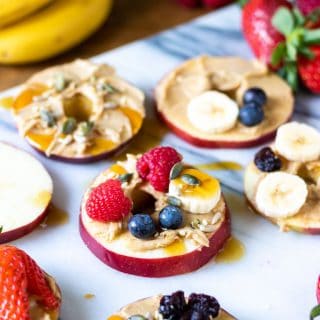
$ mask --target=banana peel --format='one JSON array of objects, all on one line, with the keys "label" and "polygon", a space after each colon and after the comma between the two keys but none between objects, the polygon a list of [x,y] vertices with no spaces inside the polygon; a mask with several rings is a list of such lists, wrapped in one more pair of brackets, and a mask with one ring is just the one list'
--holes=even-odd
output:
[{"label": "banana peel", "polygon": [[45,8],[13,25],[0,30],[0,64],[21,64],[41,61],[57,55],[76,45],[88,37],[101,26],[111,11],[112,4],[112,0],[55,0],[52,4]]}]

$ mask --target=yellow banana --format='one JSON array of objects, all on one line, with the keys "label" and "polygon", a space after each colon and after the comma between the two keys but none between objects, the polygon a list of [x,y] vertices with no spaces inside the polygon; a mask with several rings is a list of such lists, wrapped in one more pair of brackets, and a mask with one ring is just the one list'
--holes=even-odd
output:
[{"label": "yellow banana", "polygon": [[0,63],[7,64],[19,64],[40,61],[56,55],[70,48],[79,43],[93,33],[104,21],[111,9],[112,4],[112,0],[55,0],[50,6],[19,22],[0,31]]},{"label": "yellow banana", "polygon": [[12,24],[33,13],[43,7],[49,4],[53,0],[0,0],[0,28],[4,27],[10,24]]}]

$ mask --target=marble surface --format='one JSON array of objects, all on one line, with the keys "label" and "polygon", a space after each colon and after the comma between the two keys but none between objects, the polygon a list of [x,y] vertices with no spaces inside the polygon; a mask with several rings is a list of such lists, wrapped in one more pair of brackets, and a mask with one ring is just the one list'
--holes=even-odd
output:
[{"label": "marble surface", "polygon": [[[79,204],[84,191],[93,177],[109,165],[110,160],[88,165],[72,165],[53,161],[35,154],[38,159],[47,167],[54,181],[55,189],[53,203],[69,212],[69,222],[64,225],[37,230],[31,234],[13,243],[29,252],[40,264],[46,270],[56,278],[63,292],[62,320],[102,320],[123,305],[140,298],[160,293],[169,293],[181,288],[187,292],[205,292],[216,296],[224,307],[241,320],[272,320],[285,319],[298,320],[307,319],[310,309],[315,303],[315,282],[320,270],[320,236],[311,236],[292,233],[282,233],[274,226],[249,211],[244,202],[242,195],[242,171],[217,171],[212,173],[221,179],[226,197],[232,212],[232,225],[234,235],[244,243],[247,251],[242,259],[233,263],[217,263],[211,262],[197,272],[169,278],[157,279],[142,278],[120,273],[105,266],[86,248],[79,236],[78,227]],[[117,68],[120,74],[145,91],[148,98],[148,123],[142,135],[131,147],[131,151],[143,149],[147,145],[159,142],[177,147],[184,156],[187,162],[196,164],[222,160],[238,160],[243,166],[250,161],[256,149],[238,150],[217,150],[199,149],[191,146],[166,131],[153,120],[152,93],[154,86],[165,73],[185,59],[201,54],[251,56],[250,50],[243,39],[240,29],[240,10],[235,6],[229,6],[192,22],[144,40],[136,42],[93,58],[94,61],[110,63]],[[320,109],[316,108],[320,100],[306,93],[302,93],[297,97],[295,119],[311,123],[320,129]],[[10,115],[5,110],[0,110],[0,139],[14,144],[33,153],[30,147],[18,136]],[[95,298],[88,300],[83,297],[88,293],[94,294]],[[16,88],[2,94],[13,94]]]}]

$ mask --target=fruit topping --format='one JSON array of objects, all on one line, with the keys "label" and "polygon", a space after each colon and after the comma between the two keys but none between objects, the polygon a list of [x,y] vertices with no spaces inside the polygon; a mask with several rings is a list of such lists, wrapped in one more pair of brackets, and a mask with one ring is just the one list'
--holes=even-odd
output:
[{"label": "fruit topping", "polygon": [[154,148],[142,155],[140,159],[137,162],[137,170],[141,178],[150,182],[156,191],[167,192],[169,185],[169,180],[170,172],[172,168],[176,163],[181,162],[182,158],[180,154],[174,149],[170,147],[162,147],[164,146]]},{"label": "fruit topping", "polygon": [[150,215],[146,214],[135,214],[135,215],[131,217],[128,223],[128,227],[131,234],[137,238],[142,239],[150,239],[156,232],[156,227],[154,222]]},{"label": "fruit topping", "polygon": [[182,320],[209,320],[215,318],[219,315],[220,306],[217,300],[213,297],[208,295],[202,294],[196,294],[194,293],[189,296],[188,301],[186,301],[183,291],[178,291],[170,295],[166,295],[162,297],[160,301],[159,312],[162,316],[164,320]]},{"label": "fruit topping", "polygon": [[318,159],[320,155],[320,133],[314,128],[308,125],[301,123],[296,122],[292,122],[283,125],[278,129],[275,141],[275,148],[282,156],[291,161],[301,161],[299,162],[313,161]]},{"label": "fruit topping", "polygon": [[267,97],[265,91],[260,88],[256,87],[252,87],[245,91],[244,95],[243,96],[243,104],[254,103],[258,106],[262,107],[266,104],[267,100]]},{"label": "fruit topping", "polygon": [[86,203],[86,209],[87,213],[92,219],[103,222],[112,222],[119,221],[126,217],[130,212],[132,208],[132,202],[125,194],[121,187],[121,182],[115,179],[107,180],[107,181],[92,189],[89,195],[89,197]]},{"label": "fruit topping", "polygon": [[265,176],[261,181],[257,188],[256,199],[257,206],[260,212],[267,216],[274,218],[280,218],[289,217],[297,214],[306,201],[308,193],[307,185],[303,179],[298,176],[284,172],[273,172]]},{"label": "fruit topping", "polygon": [[187,115],[189,120],[194,127],[201,131],[208,133],[221,133],[229,130],[235,126],[238,117],[239,111],[237,103],[226,95],[220,92],[216,91],[207,91],[192,99],[189,104],[187,110]]},{"label": "fruit topping", "polygon": [[219,313],[220,307],[220,306],[217,300],[213,297],[208,295],[202,294],[196,294],[194,293],[189,296],[188,302],[188,306],[190,314],[190,319],[198,320],[205,320],[217,317]]},{"label": "fruit topping", "polygon": [[281,160],[273,151],[270,147],[266,147],[264,148],[263,148],[255,155],[254,162],[258,169],[264,172],[271,172],[280,170],[281,166],[282,165]]},{"label": "fruit topping", "polygon": [[170,181],[169,190],[169,196],[180,200],[183,209],[188,211],[192,213],[200,214],[204,214],[210,212],[217,204],[221,197],[221,190],[219,181],[213,177],[205,173],[193,168],[185,168],[178,177]]},{"label": "fruit topping", "polygon": [[0,271],[0,299],[1,303],[0,314],[0,319],[6,320],[13,319],[30,319],[30,297],[35,295],[37,304],[46,310],[57,310],[60,306],[60,298],[55,295],[52,288],[48,284],[46,275],[31,257],[21,250],[12,246],[0,246]]},{"label": "fruit topping", "polygon": [[242,124],[249,127],[255,126],[259,124],[263,121],[264,117],[264,112],[262,107],[258,105],[254,102],[248,102],[241,107],[239,113],[239,119]]},{"label": "fruit topping", "polygon": [[165,207],[160,211],[159,216],[159,221],[161,228],[166,229],[177,229],[182,225],[183,219],[182,213],[180,208],[176,206],[170,205]]},{"label": "fruit topping", "polygon": [[160,301],[159,312],[163,317],[164,319],[177,320],[182,318],[182,316],[186,310],[187,306],[184,293],[183,291],[178,291],[170,295],[164,295],[161,299]]}]

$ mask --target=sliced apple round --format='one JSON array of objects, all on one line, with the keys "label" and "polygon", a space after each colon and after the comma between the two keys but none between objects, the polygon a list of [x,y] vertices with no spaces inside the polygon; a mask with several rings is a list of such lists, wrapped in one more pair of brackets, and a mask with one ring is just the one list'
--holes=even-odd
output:
[{"label": "sliced apple round", "polygon": [[[155,296],[139,300],[128,305],[122,308],[116,313],[108,317],[108,320],[125,320],[132,316],[137,315],[145,316],[148,320],[147,316],[156,314],[159,307],[162,295]],[[220,307],[219,315],[213,319],[218,320],[235,320],[235,318],[226,311]]]},{"label": "sliced apple round", "polygon": [[118,76],[111,66],[95,64],[85,60],[76,60],[74,62],[46,69],[32,76],[24,85],[19,94],[15,97],[12,109],[20,134],[39,152],[53,159],[73,163],[87,163],[107,158],[121,151],[137,134],[141,128],[145,116],[143,92]]},{"label": "sliced apple round", "polygon": [[42,164],[29,154],[10,145],[0,142],[0,161],[1,165],[0,176],[0,226],[1,230],[0,235],[0,243],[5,243],[21,237],[31,232],[43,221],[46,216],[47,209],[52,197],[53,187],[52,179]]},{"label": "sliced apple round", "polygon": [[[210,235],[208,247],[196,245],[190,240],[183,240],[183,243],[176,243],[170,247],[174,250],[162,249],[162,248],[140,252],[131,250],[124,245],[121,237],[110,242],[106,241],[102,234],[93,225],[92,227],[86,213],[83,209],[80,216],[80,233],[83,240],[87,246],[102,262],[115,269],[125,273],[148,277],[164,277],[191,272],[196,270],[203,266],[221,250],[231,235],[230,219],[229,210],[225,204],[225,210],[222,214],[223,218],[217,230]],[[182,245],[185,249],[183,253],[179,252]]]},{"label": "sliced apple round", "polygon": [[[266,142],[274,138],[277,128],[290,119],[293,112],[293,97],[290,87],[277,75],[268,72],[266,68],[257,62],[234,57],[213,57],[203,56],[187,61],[179,66],[160,81],[155,91],[156,108],[159,116],[173,132],[188,142],[199,147],[214,148],[243,148],[252,147]],[[265,117],[261,123],[252,127],[245,126],[236,120],[234,125],[223,132],[210,132],[195,126],[188,116],[188,107],[191,101],[206,92],[215,90],[225,94],[236,101],[241,108],[242,102],[242,97],[245,91],[253,87],[258,87],[264,90],[268,98],[264,109]]]},{"label": "sliced apple round", "polygon": [[280,218],[276,218],[268,216],[259,210],[256,200],[256,197],[258,186],[267,173],[260,171],[253,162],[248,165],[246,169],[244,177],[244,190],[246,198],[250,207],[257,213],[263,216],[275,224],[279,225],[282,231],[291,231],[289,230],[315,235],[320,233],[320,200],[312,199],[312,195],[310,193],[305,203],[295,215],[287,217]]}]

